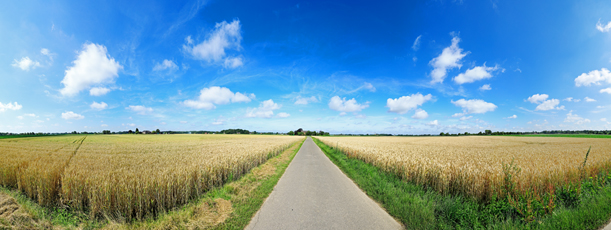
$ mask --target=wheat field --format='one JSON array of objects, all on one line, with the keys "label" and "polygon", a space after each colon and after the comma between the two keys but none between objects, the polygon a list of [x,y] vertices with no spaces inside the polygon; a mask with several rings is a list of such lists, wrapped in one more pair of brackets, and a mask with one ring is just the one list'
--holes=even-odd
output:
[{"label": "wheat field", "polygon": [[42,205],[50,207],[63,207],[88,214],[93,217],[104,217],[122,220],[139,219],[165,212],[185,203],[207,191],[214,186],[220,186],[228,180],[242,175],[272,157],[304,138],[289,136],[238,135],[90,135],[88,136],[63,136],[7,139],[0,141],[0,185],[19,190]]},{"label": "wheat field", "polygon": [[[528,192],[538,194],[553,193],[554,189],[570,183],[576,184],[586,178],[597,175],[601,170],[611,170],[611,140],[604,138],[519,137],[497,136],[431,137],[316,137],[327,145],[338,149],[349,157],[353,157],[374,165],[384,170],[395,174],[407,181],[433,189],[444,194],[462,194],[484,202],[495,196],[501,196],[508,180],[517,185],[515,189],[523,193]],[[583,168],[584,159],[591,145],[591,151]],[[511,161],[519,170],[511,170]],[[506,173],[509,169],[513,175],[508,179]]]}]

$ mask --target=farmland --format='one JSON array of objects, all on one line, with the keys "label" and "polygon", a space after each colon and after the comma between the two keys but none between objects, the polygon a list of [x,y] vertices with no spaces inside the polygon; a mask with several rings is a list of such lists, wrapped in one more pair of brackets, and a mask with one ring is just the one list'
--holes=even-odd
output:
[{"label": "farmland", "polygon": [[104,217],[121,220],[140,219],[164,213],[197,197],[209,190],[246,173],[269,158],[278,154],[303,138],[287,136],[223,135],[70,135],[64,136],[8,139],[0,140],[0,185],[18,190],[44,207],[66,207],[74,211],[85,213],[92,217]]},{"label": "farmland", "polygon": [[[536,198],[546,209],[553,209],[553,204],[549,204],[549,196],[553,196],[556,189],[579,184],[582,180],[593,176],[597,176],[599,172],[611,169],[611,141],[604,139],[543,137],[415,137],[411,138],[389,137],[318,137],[327,145],[338,149],[349,157],[359,159],[398,176],[406,181],[429,188],[443,194],[463,195],[485,203],[494,197],[503,197],[510,194],[510,202],[530,194]],[[585,163],[584,160],[591,145],[591,150]]]}]

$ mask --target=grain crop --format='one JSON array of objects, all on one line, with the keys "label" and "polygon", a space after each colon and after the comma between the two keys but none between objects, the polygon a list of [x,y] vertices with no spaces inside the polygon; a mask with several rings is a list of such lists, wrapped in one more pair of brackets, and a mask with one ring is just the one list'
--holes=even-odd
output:
[{"label": "grain crop", "polygon": [[[397,175],[406,181],[427,187],[444,194],[461,194],[485,202],[494,197],[502,196],[510,184],[512,190],[525,194],[553,194],[553,190],[571,183],[577,184],[584,179],[611,169],[611,140],[594,138],[528,137],[486,136],[465,136],[463,137],[318,137],[323,143],[338,149],[349,157],[356,158],[372,164],[386,171]],[[591,145],[591,150],[584,168],[584,158]]]},{"label": "grain crop", "polygon": [[141,219],[150,216],[155,216],[186,203],[212,188],[223,184],[230,179],[238,177],[302,139],[302,137],[249,135],[85,135],[48,137],[20,138],[0,140],[0,185],[18,189],[41,205],[53,207],[60,206],[76,211],[86,213],[93,217],[104,217],[121,220]]}]

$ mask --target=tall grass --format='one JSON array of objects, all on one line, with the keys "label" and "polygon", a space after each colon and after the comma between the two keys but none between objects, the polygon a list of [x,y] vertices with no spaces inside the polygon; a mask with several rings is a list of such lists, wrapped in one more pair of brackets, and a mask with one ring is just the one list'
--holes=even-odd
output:
[{"label": "tall grass", "polygon": [[301,138],[284,136],[208,135],[106,135],[100,136],[58,137],[0,140],[0,185],[8,187],[17,188],[30,198],[37,200],[39,204],[46,206],[62,206],[74,211],[86,213],[93,217],[105,217],[117,220],[125,220],[140,219],[157,215],[172,209],[231,179],[242,175],[269,158],[278,154]]}]

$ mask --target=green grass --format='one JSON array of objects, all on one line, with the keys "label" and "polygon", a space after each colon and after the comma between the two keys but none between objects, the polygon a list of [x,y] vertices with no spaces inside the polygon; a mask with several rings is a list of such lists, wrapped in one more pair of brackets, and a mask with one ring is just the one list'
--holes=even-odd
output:
[{"label": "green grass", "polygon": [[382,205],[388,213],[404,224],[407,229],[597,229],[606,224],[611,216],[611,176],[605,174],[604,187],[588,189],[587,182],[584,182],[584,190],[579,198],[579,204],[573,208],[567,208],[560,203],[552,214],[529,223],[525,222],[508,202],[504,199],[494,199],[490,204],[481,204],[462,196],[443,195],[403,181],[398,177],[357,159],[352,159],[314,138],[315,142],[331,160],[369,196]]},{"label": "green grass", "polygon": [[527,135],[506,135],[509,136],[530,137],[565,137],[584,138],[611,138],[611,135],[593,134],[529,134]]}]

